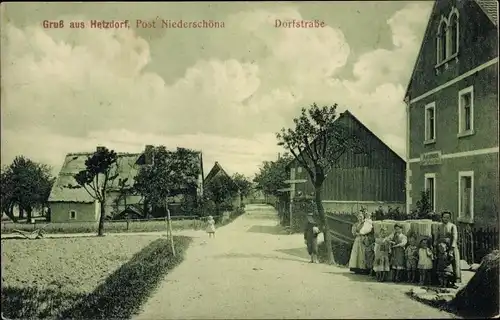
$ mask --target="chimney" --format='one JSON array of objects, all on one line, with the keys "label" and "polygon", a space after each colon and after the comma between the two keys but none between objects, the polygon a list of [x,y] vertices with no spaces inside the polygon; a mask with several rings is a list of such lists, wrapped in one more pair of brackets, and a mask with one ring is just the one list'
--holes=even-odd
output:
[{"label": "chimney", "polygon": [[96,148],[96,152],[103,152],[105,149],[105,147],[103,146],[97,146]]},{"label": "chimney", "polygon": [[146,165],[150,165],[153,164],[153,153],[154,147],[151,145],[146,145],[144,155],[145,153],[145,163]]}]

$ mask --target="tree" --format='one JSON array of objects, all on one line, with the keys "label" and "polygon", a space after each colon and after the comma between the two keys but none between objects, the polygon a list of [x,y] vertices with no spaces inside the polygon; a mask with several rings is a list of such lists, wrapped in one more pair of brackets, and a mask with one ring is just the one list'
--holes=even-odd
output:
[{"label": "tree", "polygon": [[18,206],[20,213],[20,219],[24,217],[21,215],[22,211],[27,213],[27,222],[30,223],[33,209],[42,208],[47,202],[53,184],[55,179],[51,176],[51,168],[47,165],[35,162],[23,156],[17,156],[13,161],[11,165],[3,169],[1,174],[2,198],[2,211],[8,216],[15,221],[13,210],[14,206]]},{"label": "tree", "polygon": [[118,157],[115,151],[100,146],[97,151],[87,158],[85,162],[85,168],[73,176],[77,184],[78,185],[69,185],[70,188],[83,188],[93,199],[98,201],[100,205],[100,216],[98,230],[98,236],[104,236],[104,223],[106,215],[105,208],[107,193],[111,183],[118,177],[117,161]]},{"label": "tree", "polygon": [[248,178],[241,174],[237,173],[235,173],[232,178],[238,187],[239,191],[241,205],[243,206],[243,202],[244,198],[248,197],[250,194],[252,187],[252,183]]},{"label": "tree", "polygon": [[216,207],[216,214],[220,216],[222,205],[227,203],[237,195],[238,188],[234,181],[229,177],[225,175],[217,175],[207,182],[205,186],[205,192],[208,198],[214,202]]},{"label": "tree", "polygon": [[287,172],[286,167],[294,158],[287,153],[286,153],[276,161],[265,161],[261,167],[253,180],[257,185],[257,189],[262,191],[266,195],[280,196],[282,193],[277,190],[285,188],[289,186],[283,182],[290,178]]},{"label": "tree", "polygon": [[347,123],[336,121],[337,117],[336,109],[338,105],[318,107],[314,102],[308,109],[302,108],[300,117],[294,119],[295,128],[286,130],[284,127],[280,132],[276,134],[278,141],[278,145],[282,146],[292,153],[295,160],[305,169],[309,176],[314,187],[315,201],[323,232],[326,245],[329,263],[334,264],[335,262],[333,254],[328,226],[322,201],[322,187],[329,171],[339,160],[342,156],[348,152],[353,152],[357,154],[366,152],[364,147],[361,141]]},{"label": "tree", "polygon": [[166,207],[167,198],[179,194],[193,193],[198,188],[198,181],[201,170],[198,157],[195,151],[183,148],[179,148],[175,151],[169,151],[163,146],[153,148],[153,153],[154,161],[149,165],[142,166],[137,174],[134,178],[134,189],[145,198],[146,207],[152,206],[158,208],[162,208]]}]

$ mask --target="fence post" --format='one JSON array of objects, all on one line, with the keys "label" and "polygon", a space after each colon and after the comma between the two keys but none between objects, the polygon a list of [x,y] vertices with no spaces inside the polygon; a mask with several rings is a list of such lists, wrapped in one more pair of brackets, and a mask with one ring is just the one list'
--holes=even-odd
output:
[{"label": "fence post", "polygon": [[127,217],[126,224],[126,230],[129,231],[129,220]]}]

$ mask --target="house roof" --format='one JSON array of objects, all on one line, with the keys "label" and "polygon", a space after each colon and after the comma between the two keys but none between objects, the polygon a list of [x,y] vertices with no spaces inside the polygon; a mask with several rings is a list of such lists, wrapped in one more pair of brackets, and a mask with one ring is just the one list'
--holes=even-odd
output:
[{"label": "house roof", "polygon": [[[471,0],[476,3],[481,10],[486,14],[492,23],[496,26],[498,26],[498,4],[497,0]],[[412,73],[407,86],[405,93],[405,98],[408,97],[408,93],[413,79],[416,71],[417,64],[421,55],[427,34],[428,34],[431,22],[431,17],[435,10],[437,5],[437,1],[435,1],[433,7],[427,20],[427,24],[421,44],[413,66]]]},{"label": "house roof", "polygon": [[496,27],[498,24],[498,4],[497,0],[474,0],[489,18],[495,25]]},{"label": "house roof", "polygon": [[[73,189],[68,186],[72,185],[75,186],[76,182],[74,178],[75,174],[85,169],[85,162],[87,158],[93,154],[93,152],[84,152],[80,153],[68,153],[65,158],[64,162],[57,178],[52,188],[49,198],[49,202],[68,202],[91,203],[95,200],[82,188]],[[119,176],[112,181],[109,187],[109,191],[118,190],[119,186],[119,180],[128,179],[124,187],[132,187],[134,183],[134,178],[138,173],[140,165],[143,161],[144,153],[117,153],[117,160],[116,169]],[[201,152],[195,152],[200,160],[200,166],[202,166],[201,159]]]},{"label": "house roof", "polygon": [[[226,176],[230,178],[231,178],[231,181],[233,181],[230,175],[225,171],[219,163],[219,162],[216,161],[214,165],[210,171],[205,178],[205,183],[209,182],[211,179],[217,175],[217,173],[221,172]],[[236,183],[235,184],[237,187]]]},{"label": "house roof", "polygon": [[[346,110],[337,117],[334,121],[334,123],[338,121],[343,118],[348,117],[354,120],[357,124],[363,128],[377,140],[397,157],[401,159],[403,161],[405,161],[403,157],[402,157],[397,153],[383,141],[376,135],[365,125],[356,117],[348,110]],[[297,159],[293,158],[287,166],[287,168]],[[317,139],[315,138],[311,143],[313,143]]]}]

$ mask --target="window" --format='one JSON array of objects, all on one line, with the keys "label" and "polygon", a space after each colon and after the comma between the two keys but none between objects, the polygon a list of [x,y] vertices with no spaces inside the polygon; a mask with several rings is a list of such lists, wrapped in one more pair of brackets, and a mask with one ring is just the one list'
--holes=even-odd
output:
[{"label": "window", "polygon": [[474,106],[474,102],[473,87],[471,86],[464,89],[459,92],[459,102],[458,119],[459,117],[458,134],[460,136],[465,136],[473,134],[474,130],[473,124]]},{"label": "window", "polygon": [[458,44],[459,46],[458,38],[459,34],[458,33],[459,29],[458,28],[459,24],[458,19],[458,14],[455,9],[451,14],[449,21],[448,32],[448,36],[449,50],[450,56],[455,56],[458,52]]},{"label": "window", "polygon": [[446,60],[447,56],[447,40],[446,42],[447,24],[446,19],[443,18],[443,19],[440,24],[438,29],[437,40],[437,63],[438,65]]},{"label": "window", "polygon": [[424,143],[431,143],[435,142],[436,136],[436,123],[435,104],[434,102],[427,105],[426,104],[425,111],[425,139]]},{"label": "window", "polygon": [[459,172],[458,187],[458,220],[472,223],[474,218],[474,176],[473,171],[465,171],[463,172]]},{"label": "window", "polygon": [[425,174],[425,191],[428,192],[429,198],[429,202],[433,211],[436,211],[436,177],[435,173],[429,173]]},{"label": "window", "polygon": [[77,213],[75,212],[77,211],[71,210],[69,213],[69,219],[72,220],[76,220]]},{"label": "window", "polygon": [[302,167],[299,166],[297,169],[297,173],[302,173]]}]

